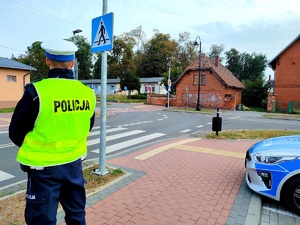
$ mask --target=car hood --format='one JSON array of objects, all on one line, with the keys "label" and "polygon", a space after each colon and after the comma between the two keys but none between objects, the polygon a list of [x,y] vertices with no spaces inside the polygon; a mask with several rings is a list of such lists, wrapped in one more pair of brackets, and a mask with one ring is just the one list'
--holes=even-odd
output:
[{"label": "car hood", "polygon": [[249,150],[250,154],[255,153],[260,153],[276,155],[296,155],[300,156],[300,135],[295,135],[291,136],[283,136],[272,138],[266,139],[258,142],[252,146]]}]

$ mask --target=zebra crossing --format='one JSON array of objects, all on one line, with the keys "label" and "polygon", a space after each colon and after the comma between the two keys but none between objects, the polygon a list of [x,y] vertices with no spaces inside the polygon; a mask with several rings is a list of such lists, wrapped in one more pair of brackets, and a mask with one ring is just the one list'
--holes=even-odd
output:
[{"label": "zebra crossing", "polygon": [[[112,153],[116,151],[125,150],[136,145],[152,141],[156,139],[167,134],[162,133],[149,133],[145,130],[135,129],[130,129],[130,124],[125,124],[124,126],[112,127],[106,126],[106,153]],[[88,155],[92,157],[97,157],[96,154],[99,155],[100,139],[100,126],[95,126],[90,133],[87,141],[88,151]],[[0,188],[1,186],[1,182],[15,177],[15,176],[4,171],[0,170]],[[0,144],[0,149],[3,149],[16,146],[12,143],[8,143],[4,144]],[[1,130],[1,134],[5,134],[9,131],[5,130]],[[152,122],[148,121],[144,123]],[[94,156],[90,154],[95,154]]]},{"label": "zebra crossing", "polygon": [[[106,145],[106,153],[110,153],[124,149],[126,149],[135,145],[147,142],[163,136],[167,134],[161,133],[155,133],[147,134],[140,136],[136,137],[136,135],[138,135],[146,133],[146,131],[144,130],[129,130],[129,128],[125,127],[121,127],[113,128],[107,127],[106,133],[110,134],[106,136],[107,147]],[[98,129],[95,131],[91,132],[89,136],[89,140],[87,142],[87,146],[93,146],[98,145],[95,147],[99,147],[100,143],[100,138],[90,138],[100,134],[100,130],[98,130],[100,127],[95,127],[92,129]],[[91,152],[99,154],[99,148],[91,150]],[[122,141],[117,141],[119,139],[123,139],[121,138],[126,138],[126,140]],[[115,144],[110,144],[111,140],[112,142],[113,140]],[[115,133],[118,131],[124,131],[120,133]],[[116,140],[117,142],[116,144],[115,142]],[[93,147],[88,147],[91,148]]]}]

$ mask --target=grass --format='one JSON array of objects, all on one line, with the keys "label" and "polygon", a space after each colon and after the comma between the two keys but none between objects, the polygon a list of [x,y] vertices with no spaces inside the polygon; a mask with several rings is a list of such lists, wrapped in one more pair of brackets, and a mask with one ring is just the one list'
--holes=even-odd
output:
[{"label": "grass", "polygon": [[13,112],[15,108],[2,108],[1,110],[0,108],[0,113],[8,113]]},{"label": "grass", "polygon": [[[25,193],[19,193],[21,194],[14,195],[0,201],[0,224],[7,225],[20,225],[25,224],[24,216],[25,202]],[[99,191],[100,188],[125,174],[121,169],[116,169],[106,168],[110,172],[104,176],[99,176],[92,173],[93,170],[99,168],[95,165],[93,166],[89,166],[84,169],[84,177],[87,182],[85,186],[87,195],[89,195]]]},{"label": "grass", "polygon": [[[143,99],[128,99],[126,95],[112,94],[114,95],[107,95],[107,102],[112,102],[129,103],[146,103],[147,100]],[[100,96],[98,94],[97,96],[97,100],[100,100]]]},{"label": "grass", "polygon": [[294,135],[300,134],[300,130],[230,130],[226,131],[220,131],[217,136],[215,132],[211,132],[205,135],[205,137],[209,139],[220,139],[224,140],[228,139],[232,140],[245,139],[265,139],[279,136]]}]

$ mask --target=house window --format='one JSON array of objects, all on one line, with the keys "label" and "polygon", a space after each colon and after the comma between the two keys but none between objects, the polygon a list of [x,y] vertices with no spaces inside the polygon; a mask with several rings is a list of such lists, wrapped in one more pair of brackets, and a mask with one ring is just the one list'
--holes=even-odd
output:
[{"label": "house window", "polygon": [[144,93],[148,93],[147,86],[145,86],[144,89]]},{"label": "house window", "polygon": [[225,94],[225,98],[231,98],[231,94]]},{"label": "house window", "polygon": [[193,80],[193,85],[196,85],[194,86],[198,85],[198,75],[194,75]]},{"label": "house window", "polygon": [[152,86],[152,93],[155,93],[155,86]]},{"label": "house window", "polygon": [[206,84],[206,75],[204,74],[202,75],[201,76],[201,86],[205,86]]},{"label": "house window", "polygon": [[7,81],[10,82],[16,82],[16,76],[11,75],[7,75]]}]

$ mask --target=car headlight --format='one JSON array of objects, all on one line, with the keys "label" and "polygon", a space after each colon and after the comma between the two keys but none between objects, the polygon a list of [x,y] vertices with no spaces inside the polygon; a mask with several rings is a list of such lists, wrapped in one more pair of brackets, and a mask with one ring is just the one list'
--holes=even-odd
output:
[{"label": "car headlight", "polygon": [[289,161],[294,160],[298,158],[298,156],[276,156],[264,155],[258,154],[254,156],[254,157],[257,162],[264,163],[274,164],[277,163],[284,161]]}]

